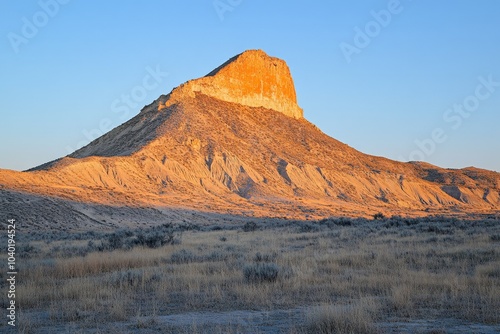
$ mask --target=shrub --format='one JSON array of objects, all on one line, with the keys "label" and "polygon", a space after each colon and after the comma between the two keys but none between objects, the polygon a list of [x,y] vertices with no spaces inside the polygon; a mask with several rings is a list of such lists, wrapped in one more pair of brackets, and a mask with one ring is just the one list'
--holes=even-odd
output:
[{"label": "shrub", "polygon": [[173,240],[174,240],[174,236],[173,232],[169,231],[163,232],[157,231],[147,233],[139,233],[137,236],[137,244],[142,246],[146,246],[150,248],[157,248],[167,244],[172,244]]},{"label": "shrub", "polygon": [[500,241],[500,234],[495,234],[490,236],[490,240],[494,242]]},{"label": "shrub", "polygon": [[86,256],[89,252],[89,248],[87,247],[72,246],[65,243],[65,244],[53,247],[50,252],[54,255],[58,254],[57,255],[64,258],[68,258],[78,256]]},{"label": "shrub", "polygon": [[307,333],[314,333],[326,334],[335,333],[375,333],[377,332],[374,326],[370,315],[360,307],[356,307],[350,306],[346,307],[332,306],[322,306],[309,313],[307,318]]},{"label": "shrub", "polygon": [[375,220],[380,220],[385,219],[385,217],[382,213],[379,212],[375,214],[373,216],[374,221]]},{"label": "shrub", "polygon": [[274,253],[272,254],[262,254],[259,252],[257,252],[254,258],[254,261],[257,262],[272,262],[277,256],[278,255]]},{"label": "shrub", "polygon": [[111,250],[122,248],[123,244],[122,236],[118,233],[114,233],[109,235],[107,240],[108,244],[108,248]]},{"label": "shrub", "polygon": [[337,226],[351,226],[353,225],[353,221],[349,218],[345,217],[342,217],[338,218],[328,218],[320,220],[319,223],[321,225],[325,225],[329,227],[330,228]]},{"label": "shrub", "polygon": [[172,263],[181,264],[187,263],[194,262],[197,260],[197,256],[192,252],[188,250],[184,249],[180,250],[171,254],[171,261]]},{"label": "shrub", "polygon": [[203,258],[203,261],[208,261],[213,262],[224,261],[228,259],[229,257],[230,256],[226,253],[218,250],[214,251],[213,251],[207,255],[206,254]]},{"label": "shrub", "polygon": [[256,223],[252,221],[251,221],[244,223],[243,230],[245,232],[251,232],[257,230],[258,227]]},{"label": "shrub", "polygon": [[306,233],[315,232],[319,231],[319,226],[308,223],[302,223],[304,224],[300,224],[298,230],[299,233]]},{"label": "shrub", "polygon": [[109,281],[113,286],[120,287],[124,287],[129,286],[136,287],[143,282],[144,278],[144,274],[143,270],[137,269],[131,269],[124,271],[119,271],[114,273],[110,276]]},{"label": "shrub", "polygon": [[120,230],[107,235],[101,245],[96,247],[94,244],[89,245],[89,250],[96,248],[100,251],[106,250],[111,251],[117,249],[130,249],[136,246],[140,246],[152,248],[157,248],[169,244],[179,244],[180,242],[173,228],[170,224],[164,224],[164,225],[153,227],[146,230],[131,231],[129,230]]},{"label": "shrub", "polygon": [[39,249],[30,244],[24,244],[26,245],[21,245],[18,250],[19,257],[22,258],[31,258],[32,256],[40,251]]},{"label": "shrub", "polygon": [[244,266],[243,272],[245,280],[249,283],[255,283],[274,282],[277,280],[280,270],[279,266],[273,263],[256,263],[252,264]]}]

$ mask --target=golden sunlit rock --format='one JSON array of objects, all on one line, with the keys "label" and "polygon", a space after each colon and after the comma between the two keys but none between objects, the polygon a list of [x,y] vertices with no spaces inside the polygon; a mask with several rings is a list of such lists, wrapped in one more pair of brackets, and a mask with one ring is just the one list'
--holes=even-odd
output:
[{"label": "golden sunlit rock", "polygon": [[297,104],[295,88],[288,66],[283,60],[269,56],[261,50],[250,50],[232,58],[206,76],[202,78],[189,81],[173,91],[170,100],[166,102],[167,106],[187,95],[194,97],[196,92],[213,97],[220,100],[253,107],[262,107],[280,112],[290,117],[297,118],[303,118],[303,111]]}]

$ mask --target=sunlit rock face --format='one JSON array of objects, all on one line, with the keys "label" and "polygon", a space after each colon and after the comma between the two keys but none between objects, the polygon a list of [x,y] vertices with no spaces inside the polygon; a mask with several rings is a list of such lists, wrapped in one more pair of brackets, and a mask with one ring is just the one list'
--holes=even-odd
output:
[{"label": "sunlit rock face", "polygon": [[262,107],[280,112],[290,117],[298,119],[303,117],[303,111],[297,104],[296,94],[293,80],[286,62],[280,59],[269,56],[261,50],[249,50],[232,58],[225,63],[202,78],[189,81],[173,90],[169,99],[166,103],[167,106],[187,95],[194,97],[196,92],[213,97],[220,100],[253,107]]}]

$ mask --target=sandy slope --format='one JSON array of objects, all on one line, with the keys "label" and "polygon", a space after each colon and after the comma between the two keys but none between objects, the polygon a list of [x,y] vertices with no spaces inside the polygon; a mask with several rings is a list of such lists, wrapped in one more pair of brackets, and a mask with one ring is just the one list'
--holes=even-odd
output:
[{"label": "sandy slope", "polygon": [[[25,193],[62,198],[76,202],[135,207],[168,207],[260,216],[313,217],[341,214],[368,215],[379,211],[389,214],[404,214],[419,215],[432,213],[471,212],[481,213],[498,212],[500,208],[500,174],[473,168],[458,170],[444,169],[424,163],[401,163],[364,154],[326,135],[302,117],[302,111],[296,104],[293,82],[285,62],[267,56],[261,51],[250,51],[231,59],[206,77],[188,82],[144,108],[137,116],[69,156],[26,172],[0,171],[0,189]],[[238,94],[233,93],[238,86]]]}]

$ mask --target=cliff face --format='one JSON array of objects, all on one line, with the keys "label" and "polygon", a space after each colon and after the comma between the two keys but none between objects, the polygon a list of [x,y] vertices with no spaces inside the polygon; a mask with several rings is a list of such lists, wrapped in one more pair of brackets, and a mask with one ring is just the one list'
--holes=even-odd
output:
[{"label": "cliff face", "polygon": [[295,88],[288,66],[283,60],[269,56],[260,50],[251,50],[234,57],[204,77],[189,81],[173,91],[170,98],[165,105],[161,105],[160,110],[187,96],[194,97],[196,92],[224,101],[252,107],[262,107],[280,112],[290,117],[298,119],[303,117],[303,111],[297,104]]},{"label": "cliff face", "polygon": [[127,206],[184,208],[202,211],[261,216],[318,217],[333,215],[370,215],[376,212],[405,215],[485,213],[500,212],[500,174],[478,169],[449,170],[423,163],[402,163],[364,154],[326,135],[302,117],[302,110],[297,106],[294,87],[288,68],[283,61],[267,56],[261,51],[249,51],[231,59],[205,77],[187,82],[143,109],[137,116],[69,156],[27,172],[0,171],[0,201],[3,192],[20,191],[46,197],[58,197],[80,202]]}]

